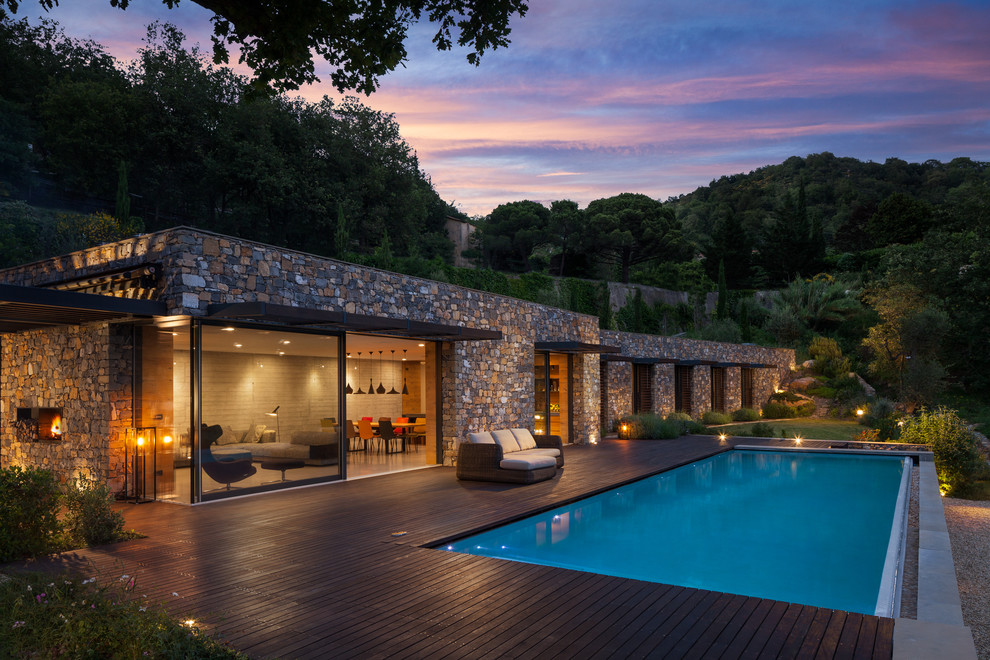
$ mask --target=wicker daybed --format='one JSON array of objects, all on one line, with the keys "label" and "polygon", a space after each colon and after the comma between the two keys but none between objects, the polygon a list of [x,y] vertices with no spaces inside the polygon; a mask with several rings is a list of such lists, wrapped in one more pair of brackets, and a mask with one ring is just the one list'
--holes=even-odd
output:
[{"label": "wicker daybed", "polygon": [[466,441],[461,443],[459,450],[456,471],[457,478],[463,480],[489,481],[528,484],[552,478],[563,464],[562,442],[559,436],[535,436],[526,429],[516,428],[477,433],[469,433]]}]

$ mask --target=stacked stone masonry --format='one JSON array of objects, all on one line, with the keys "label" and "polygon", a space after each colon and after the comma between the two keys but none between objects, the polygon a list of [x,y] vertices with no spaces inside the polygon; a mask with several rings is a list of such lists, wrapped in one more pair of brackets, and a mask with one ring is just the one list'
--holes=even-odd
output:
[{"label": "stacked stone masonry", "polygon": [[[470,431],[532,425],[534,407],[532,367],[535,341],[571,341],[620,347],[624,355],[769,363],[776,368],[756,370],[759,396],[770,392],[794,361],[793,351],[605,331],[600,331],[595,317],[425,279],[382,271],[300,252],[180,227],[2,271],[0,282],[29,286],[45,286],[145,264],[159,264],[158,299],[166,304],[170,314],[204,317],[210,304],[254,301],[502,331],[502,339],[442,343],[440,354],[443,463],[453,464],[457,445]],[[59,447],[16,447],[4,423],[2,462],[59,462],[67,472],[80,466],[113,479],[121,475],[122,430],[130,424],[130,368],[127,363],[127,332],[102,324],[9,335],[3,339],[4,363],[15,366],[2,374],[3,421],[11,420],[12,407],[49,398],[65,398],[61,405],[74,407],[68,428],[70,441]],[[600,437],[599,355],[574,355],[571,405],[573,440],[581,444]],[[628,363],[609,363],[606,425],[631,410],[631,373]],[[61,379],[40,380],[25,371],[31,363],[38,369],[49,345],[72,346],[61,369],[72,373]],[[673,365],[663,364],[653,368],[655,407],[659,412],[673,410]],[[738,398],[738,369],[729,369],[729,390]],[[708,375],[698,368],[696,387],[707,387]],[[707,397],[699,397],[698,415],[707,403]]]}]

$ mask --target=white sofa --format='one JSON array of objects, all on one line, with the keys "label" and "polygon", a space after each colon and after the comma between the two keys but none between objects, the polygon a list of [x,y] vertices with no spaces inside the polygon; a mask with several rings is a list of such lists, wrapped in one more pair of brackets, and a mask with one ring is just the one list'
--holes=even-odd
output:
[{"label": "white sofa", "polygon": [[464,480],[495,481],[513,483],[532,483],[552,478],[563,464],[562,442],[558,436],[535,436],[527,429],[515,428],[468,434],[467,440],[460,445],[456,470],[458,478]]}]

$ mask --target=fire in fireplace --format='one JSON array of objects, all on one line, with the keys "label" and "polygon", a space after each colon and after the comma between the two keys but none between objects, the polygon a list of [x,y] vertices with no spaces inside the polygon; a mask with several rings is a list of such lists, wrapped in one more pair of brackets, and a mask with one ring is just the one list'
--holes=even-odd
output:
[{"label": "fire in fireplace", "polygon": [[64,428],[62,408],[34,407],[32,408],[17,408],[17,434],[20,441],[58,441],[63,438]]}]

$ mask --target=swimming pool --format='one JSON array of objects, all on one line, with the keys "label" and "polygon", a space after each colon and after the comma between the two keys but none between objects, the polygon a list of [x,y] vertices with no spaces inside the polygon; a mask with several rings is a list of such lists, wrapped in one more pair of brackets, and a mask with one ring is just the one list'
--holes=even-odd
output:
[{"label": "swimming pool", "polygon": [[617,576],[865,613],[889,615],[897,599],[895,585],[902,553],[910,458],[805,452],[733,450],[549,511],[442,546],[447,550]]}]

